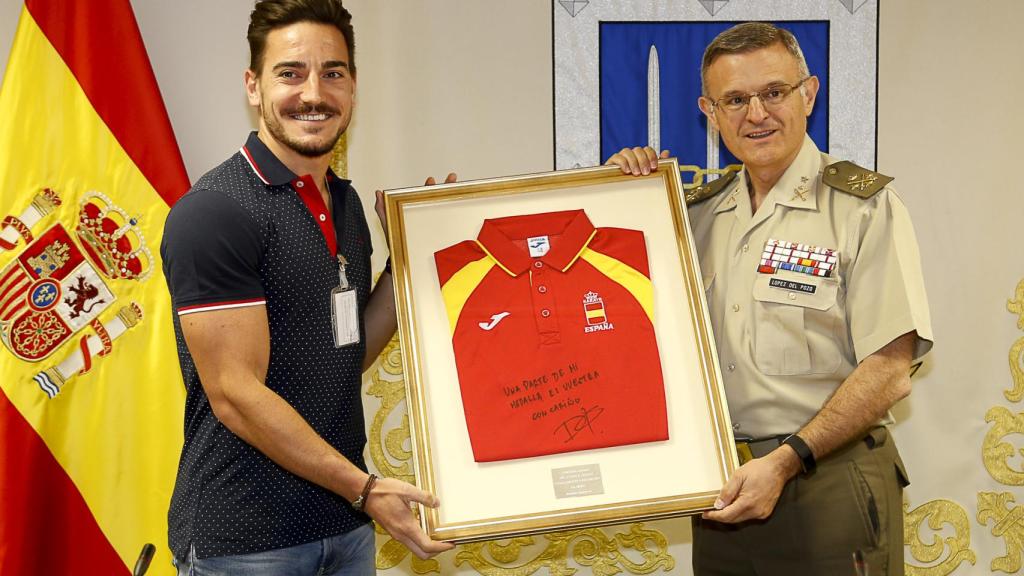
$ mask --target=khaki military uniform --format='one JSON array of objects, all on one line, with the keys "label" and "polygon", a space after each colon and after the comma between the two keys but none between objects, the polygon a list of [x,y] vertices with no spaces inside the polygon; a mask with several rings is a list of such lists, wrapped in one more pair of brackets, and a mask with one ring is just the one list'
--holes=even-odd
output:
[{"label": "khaki military uniform", "polygon": [[[833,159],[819,151],[808,137],[797,157],[753,215],[745,170],[730,181],[699,190],[689,212],[711,315],[730,413],[737,435],[759,438],[794,433],[809,421],[860,362],[901,335],[917,331],[916,359],[932,346],[932,333],[917,244],[907,210],[889,184],[891,178]],[[880,451],[850,447],[820,462],[818,472],[789,484],[773,517],[792,516],[787,507],[802,507],[795,486],[807,498],[817,486],[846,486],[848,491],[828,494],[813,504],[817,509],[796,512],[797,525],[761,533],[783,539],[767,547],[801,559],[820,526],[848,526],[853,533],[847,543],[841,533],[832,547],[842,551],[839,564],[800,564],[801,569],[759,567],[757,574],[815,574],[852,573],[850,554],[859,547],[872,559],[872,574],[902,574],[902,523],[888,530],[886,518],[901,521],[902,464],[889,436],[884,443],[868,439],[871,448],[885,448],[887,463],[879,463]],[[766,247],[781,244],[801,253],[835,256],[827,271],[813,272],[763,268]],[[723,560],[742,552],[734,538],[751,539],[753,531],[718,530],[695,537],[695,566],[699,566],[699,548],[713,545],[720,535],[728,551]],[[706,559],[699,574],[745,574],[754,572],[715,571]],[[841,520],[852,502],[859,503],[860,517]],[[833,466],[828,461],[852,456],[850,466]],[[826,477],[834,472],[843,476],[843,483]],[[896,564],[890,570],[879,572],[880,564]],[[840,507],[822,507],[822,502],[839,502]],[[857,479],[866,474],[872,477],[866,485]],[[870,528],[868,541],[863,540],[865,524]],[[887,538],[897,549],[885,551]],[[879,425],[892,423],[889,415]]]}]

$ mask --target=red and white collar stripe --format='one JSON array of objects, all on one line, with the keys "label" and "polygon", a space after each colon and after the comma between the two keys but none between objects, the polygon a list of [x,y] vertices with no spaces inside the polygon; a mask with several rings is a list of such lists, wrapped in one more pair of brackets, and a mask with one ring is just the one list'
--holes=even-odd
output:
[{"label": "red and white collar stripe", "polygon": [[270,183],[259,168],[247,148],[244,146],[240,148],[240,151],[247,161],[250,166],[263,183],[269,185]]},{"label": "red and white collar stripe", "polygon": [[200,312],[238,308],[262,305],[266,304],[265,298],[243,300],[221,302],[206,304],[202,304],[182,307],[177,310],[179,316]]}]

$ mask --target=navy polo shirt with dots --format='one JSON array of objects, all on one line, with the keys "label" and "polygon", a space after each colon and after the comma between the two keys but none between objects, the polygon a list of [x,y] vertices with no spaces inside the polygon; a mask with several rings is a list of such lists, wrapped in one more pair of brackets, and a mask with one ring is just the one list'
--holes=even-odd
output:
[{"label": "navy polo shirt with dots", "polygon": [[[354,511],[342,497],[290,473],[227,429],[214,415],[181,332],[180,315],[244,306],[265,306],[269,321],[270,359],[265,384],[294,407],[321,437],[362,470],[365,437],[360,388],[365,336],[362,318],[369,295],[371,242],[360,200],[349,182],[328,174],[333,211],[328,212],[310,175],[296,176],[252,133],[240,151],[202,177],[170,210],[161,247],[163,267],[172,299],[178,354],[187,392],[182,453],[169,513],[169,544],[176,557],[186,558],[192,545],[198,557],[246,554],[302,544],[344,533],[365,524],[370,518]],[[338,253],[347,259],[346,273],[359,298],[361,343],[340,348],[334,347],[330,295],[339,282]]]}]

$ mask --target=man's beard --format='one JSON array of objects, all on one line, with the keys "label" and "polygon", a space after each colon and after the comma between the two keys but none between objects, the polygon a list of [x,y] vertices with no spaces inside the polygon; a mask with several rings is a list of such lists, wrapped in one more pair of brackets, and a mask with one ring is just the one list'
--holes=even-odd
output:
[{"label": "man's beard", "polygon": [[[284,128],[275,116],[271,113],[269,107],[261,107],[264,122],[269,132],[273,138],[290,149],[303,156],[313,158],[320,157],[331,152],[339,139],[347,128],[347,124],[340,126],[337,133],[332,137],[320,143],[312,142],[304,142],[293,139],[286,134]],[[312,114],[323,113],[340,116],[340,112],[335,108],[321,104],[310,106],[301,106],[281,112],[281,116],[289,116],[295,114]]]}]

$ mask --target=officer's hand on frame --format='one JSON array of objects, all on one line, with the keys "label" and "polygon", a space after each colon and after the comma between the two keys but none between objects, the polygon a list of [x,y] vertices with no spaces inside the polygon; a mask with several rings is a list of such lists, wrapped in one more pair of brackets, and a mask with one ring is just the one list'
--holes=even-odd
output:
[{"label": "officer's hand on frame", "polygon": [[644,147],[624,148],[610,157],[604,165],[615,165],[619,167],[624,174],[631,174],[635,176],[643,175],[647,175],[657,170],[658,158],[669,158],[669,150],[663,150],[660,154],[648,145]]},{"label": "officer's hand on frame", "polygon": [[738,523],[748,520],[768,518],[772,513],[786,483],[793,475],[792,464],[783,453],[777,451],[764,457],[751,460],[736,470],[721,491],[714,510],[702,513],[703,519],[726,523]]},{"label": "officer's hand on frame", "polygon": [[[385,237],[385,241],[389,242],[389,233],[387,223],[386,209],[382,190],[375,190],[375,204],[374,208],[381,223]],[[457,182],[457,177],[456,173],[452,172],[446,176],[444,183],[447,184]],[[436,184],[435,178],[431,176],[424,181],[424,186],[432,186]]]},{"label": "officer's hand on frame", "polygon": [[374,484],[370,493],[367,497],[364,510],[394,538],[403,544],[419,558],[426,559],[455,547],[452,543],[432,540],[420,527],[418,522],[410,507],[412,502],[420,503],[431,508],[436,508],[440,501],[433,495],[405,482],[390,478],[380,478]]}]

